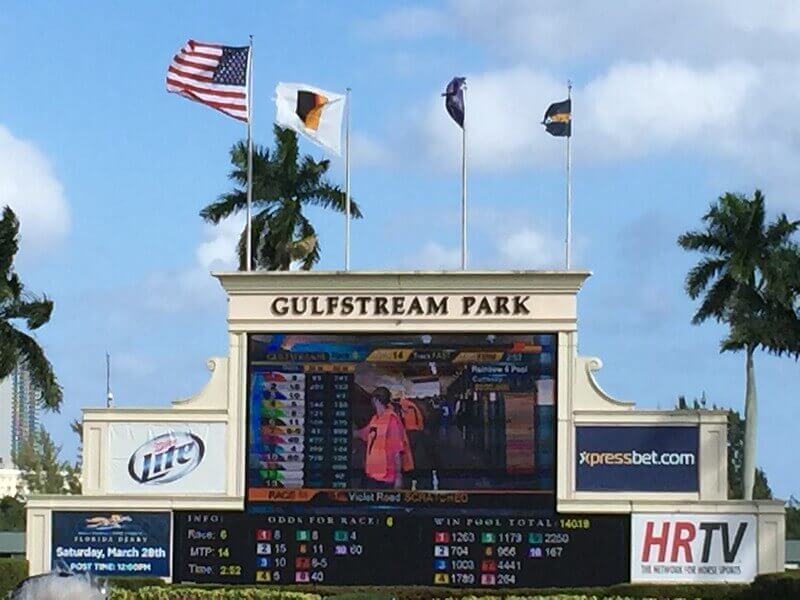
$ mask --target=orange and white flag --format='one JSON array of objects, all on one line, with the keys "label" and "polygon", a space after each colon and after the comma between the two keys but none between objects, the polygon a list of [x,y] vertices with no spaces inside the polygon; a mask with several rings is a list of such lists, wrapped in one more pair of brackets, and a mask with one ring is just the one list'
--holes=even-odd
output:
[{"label": "orange and white flag", "polygon": [[291,129],[305,136],[317,144],[337,155],[341,155],[342,126],[346,101],[346,96],[317,88],[308,84],[278,83],[275,96],[276,110],[275,123],[282,127]]}]

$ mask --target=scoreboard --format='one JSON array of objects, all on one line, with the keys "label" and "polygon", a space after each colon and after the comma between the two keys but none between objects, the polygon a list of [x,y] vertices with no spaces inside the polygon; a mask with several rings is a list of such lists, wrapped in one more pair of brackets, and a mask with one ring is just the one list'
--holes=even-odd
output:
[{"label": "scoreboard", "polygon": [[555,375],[556,344],[554,335],[507,334],[501,335],[440,334],[398,335],[252,334],[249,339],[248,366],[248,443],[246,500],[250,511],[267,512],[277,504],[304,504],[342,508],[344,504],[375,508],[377,495],[393,506],[440,506],[486,508],[552,508],[554,499]]},{"label": "scoreboard", "polygon": [[234,584],[412,585],[495,588],[603,585],[627,581],[629,571],[629,517],[555,514],[555,415],[556,337],[551,334],[434,334],[292,334],[250,334],[248,352],[246,499],[244,512],[174,512],[173,580],[180,582]]},{"label": "scoreboard", "polygon": [[584,586],[607,585],[627,580],[629,569],[629,518],[625,516],[515,516],[497,517],[382,515],[374,514],[252,515],[230,512],[175,512],[174,581],[201,583],[375,585],[393,584],[462,587],[491,587]]}]

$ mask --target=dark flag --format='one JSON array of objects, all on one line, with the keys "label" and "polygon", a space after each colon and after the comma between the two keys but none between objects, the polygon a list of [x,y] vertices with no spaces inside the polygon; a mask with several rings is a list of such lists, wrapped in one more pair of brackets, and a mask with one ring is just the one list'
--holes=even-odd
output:
[{"label": "dark flag", "polygon": [[542,123],[550,135],[561,137],[571,137],[571,98],[561,102],[557,102],[550,105],[545,114]]},{"label": "dark flag", "polygon": [[463,88],[467,79],[463,77],[455,77],[447,85],[445,93],[441,94],[445,97],[445,106],[448,113],[451,117],[462,129],[464,125],[464,93]]}]

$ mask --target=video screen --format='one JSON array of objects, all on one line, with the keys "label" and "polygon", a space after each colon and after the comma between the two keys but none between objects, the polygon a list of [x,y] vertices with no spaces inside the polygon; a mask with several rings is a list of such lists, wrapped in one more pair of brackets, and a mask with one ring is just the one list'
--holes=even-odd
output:
[{"label": "video screen", "polygon": [[305,502],[322,505],[371,504],[488,506],[499,503],[486,497],[510,494],[552,496],[554,488],[555,370],[555,336],[522,334],[282,335],[252,334],[249,339],[249,402],[247,502]]}]

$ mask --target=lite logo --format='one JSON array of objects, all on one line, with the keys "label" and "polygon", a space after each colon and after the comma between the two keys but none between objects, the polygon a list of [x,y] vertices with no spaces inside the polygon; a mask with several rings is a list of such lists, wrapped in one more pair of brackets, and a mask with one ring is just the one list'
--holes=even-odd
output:
[{"label": "lite logo", "polygon": [[748,527],[748,522],[739,522],[735,531],[731,532],[731,523],[709,521],[696,524],[689,521],[661,522],[658,531],[654,521],[646,522],[642,548],[641,561],[647,563],[652,561],[654,551],[656,555],[655,561],[661,563],[667,562],[676,563],[682,562],[707,564],[711,561],[712,549],[719,547],[724,562],[729,564],[735,562]]},{"label": "lite logo", "polygon": [[144,443],[131,455],[128,465],[128,470],[130,477],[141,484],[150,485],[160,485],[175,481],[185,476],[196,468],[202,462],[205,452],[205,447],[201,437],[188,432],[170,432],[158,436]]}]

